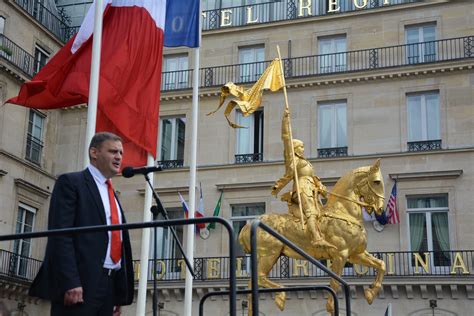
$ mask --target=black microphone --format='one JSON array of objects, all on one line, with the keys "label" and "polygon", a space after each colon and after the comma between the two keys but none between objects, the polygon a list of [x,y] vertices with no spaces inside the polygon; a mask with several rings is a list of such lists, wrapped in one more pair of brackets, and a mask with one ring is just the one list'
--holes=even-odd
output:
[{"label": "black microphone", "polygon": [[145,175],[151,172],[162,171],[162,167],[158,166],[147,166],[143,167],[135,168],[128,166],[129,167],[124,167],[122,171],[122,176],[126,178],[130,178],[137,174],[140,174]]}]

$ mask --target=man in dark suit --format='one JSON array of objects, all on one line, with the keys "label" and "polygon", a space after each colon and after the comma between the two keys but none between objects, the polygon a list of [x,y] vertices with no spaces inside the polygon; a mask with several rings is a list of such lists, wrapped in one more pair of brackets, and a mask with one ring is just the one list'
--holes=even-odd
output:
[{"label": "man in dark suit", "polygon": [[[129,305],[133,302],[134,288],[133,271],[130,241],[128,231],[112,231],[49,237],[44,262],[30,289],[30,295],[51,300],[51,315],[120,315],[122,305]],[[90,165],[83,171],[61,175],[56,182],[51,198],[48,223],[48,229],[54,229],[98,225],[125,223],[125,219],[118,200],[114,193],[110,179],[120,171],[123,151],[121,138],[111,133],[98,133],[93,138],[89,147]]]}]

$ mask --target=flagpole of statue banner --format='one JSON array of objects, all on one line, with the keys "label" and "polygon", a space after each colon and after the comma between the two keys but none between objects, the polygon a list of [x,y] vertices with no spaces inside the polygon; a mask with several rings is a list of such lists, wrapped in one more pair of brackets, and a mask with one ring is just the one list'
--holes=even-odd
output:
[{"label": "flagpole of statue banner", "polygon": [[[295,155],[293,144],[292,128],[291,127],[290,115],[288,117],[288,125],[290,144],[292,158],[292,162],[294,175],[294,182],[296,186],[298,201],[301,201],[301,193],[299,184],[298,179],[298,175],[296,166]],[[281,71],[283,84],[283,89],[285,101],[285,108],[290,114],[289,108],[288,96],[287,94],[285,77],[284,73],[283,64],[281,57],[279,45],[277,45],[277,51],[280,62]],[[299,202],[300,217],[302,225],[303,231],[305,228],[303,217],[302,203]]]},{"label": "flagpole of statue banner", "polygon": [[95,134],[98,98],[99,84],[100,60],[101,53],[102,31],[103,20],[102,13],[103,0],[96,0],[93,5],[95,5],[94,18],[94,25],[92,49],[91,72],[89,86],[89,92],[88,105],[86,129],[85,142],[83,164],[85,168],[89,163],[89,152],[88,147],[90,142]]},{"label": "flagpole of statue banner", "polygon": [[[192,109],[191,130],[192,140],[191,138],[190,159],[189,199],[188,219],[194,218],[195,206],[196,181],[197,149],[198,116],[198,108],[199,96],[198,92],[199,86],[200,47],[201,45],[202,22],[201,9],[201,1],[198,1],[198,44],[194,52],[193,90],[192,93]],[[193,280],[193,276],[187,268],[186,272],[185,283],[184,316],[192,316],[192,302]],[[186,233],[187,238],[186,245],[186,254],[190,262],[194,263],[194,225],[188,225]]]}]

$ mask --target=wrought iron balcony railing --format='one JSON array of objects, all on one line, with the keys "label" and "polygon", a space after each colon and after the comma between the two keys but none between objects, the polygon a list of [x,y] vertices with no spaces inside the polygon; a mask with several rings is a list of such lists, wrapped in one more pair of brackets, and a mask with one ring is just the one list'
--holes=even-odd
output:
[{"label": "wrought iron balcony railing", "polygon": [[27,134],[26,153],[26,159],[34,163],[39,165],[41,161],[42,149],[43,151],[44,144],[42,140],[35,137],[29,133]]},{"label": "wrought iron balcony railing", "polygon": [[241,154],[235,155],[235,163],[238,164],[250,163],[259,162],[263,161],[263,153],[252,153],[250,154]]},{"label": "wrought iron balcony railing", "polygon": [[322,148],[318,149],[318,157],[322,158],[337,157],[343,157],[348,156],[348,147],[335,147],[333,148]]},{"label": "wrought iron balcony railing", "polygon": [[18,68],[22,72],[30,78],[34,76],[35,70],[35,58],[12,41],[8,38],[2,34],[0,34],[0,58],[7,61]]},{"label": "wrought iron balcony railing", "polygon": [[426,141],[416,141],[408,142],[408,151],[423,151],[440,150],[441,148],[441,140],[430,140]]},{"label": "wrought iron balcony railing", "polygon": [[[299,57],[284,59],[284,70],[286,79],[355,72],[410,66],[474,58],[474,36],[463,37],[401,45],[375,48],[337,53]],[[247,83],[256,81],[271,61],[200,68],[200,87],[208,87],[221,86],[230,81],[237,83]],[[192,88],[192,69],[170,72],[162,72],[162,91],[167,91]]]},{"label": "wrought iron balcony railing", "polygon": [[[372,253],[378,258],[384,261],[386,266],[386,278],[395,277],[408,277],[412,278],[433,277],[445,278],[450,277],[472,277],[474,265],[474,250],[469,250],[434,251],[418,252],[409,251],[399,252],[380,252]],[[279,258],[273,269],[269,273],[270,279],[293,279],[327,277],[325,273],[316,267],[311,265],[307,261],[292,259],[284,256]],[[194,259],[195,281],[219,280],[223,281],[229,279],[229,257],[203,257]],[[178,281],[182,282],[185,278],[185,262],[181,259],[158,259],[156,263],[157,280],[169,282]],[[347,264],[344,269],[343,277],[375,277],[374,269],[358,265]],[[250,257],[237,257],[237,278],[248,279],[250,275]],[[153,280],[153,260],[150,261],[147,277],[149,281]],[[134,261],[135,280],[139,279],[139,260]]]},{"label": "wrought iron balcony railing", "polygon": [[210,30],[234,27],[239,27],[247,25],[268,23],[280,21],[300,19],[316,16],[320,16],[364,10],[419,2],[422,0],[369,0],[365,6],[361,8],[356,7],[353,0],[340,0],[336,1],[336,5],[329,7],[328,1],[311,1],[303,2],[296,0],[282,0],[278,1],[270,1],[263,3],[240,6],[221,8],[203,11],[203,30]]},{"label": "wrought iron balcony railing", "polygon": [[168,169],[179,168],[183,167],[184,163],[184,160],[180,159],[182,160],[167,160],[157,161],[158,166],[159,166],[164,169]]},{"label": "wrought iron balcony railing", "polygon": [[34,0],[13,0],[18,5],[32,17],[40,23],[60,40],[65,43],[70,37],[66,30],[69,26],[69,24],[66,17],[60,17],[55,14],[45,7],[42,1]]},{"label": "wrought iron balcony railing", "polygon": [[4,276],[23,281],[31,282],[34,278],[39,270],[42,261],[31,258],[19,255],[12,252],[0,249],[0,276]]}]

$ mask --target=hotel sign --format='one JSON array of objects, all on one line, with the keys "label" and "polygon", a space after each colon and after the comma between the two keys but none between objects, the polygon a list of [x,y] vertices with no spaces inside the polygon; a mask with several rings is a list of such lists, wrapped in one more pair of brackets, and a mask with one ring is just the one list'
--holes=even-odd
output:
[{"label": "hotel sign", "polygon": [[[234,14],[239,16],[244,15],[245,23],[243,24],[255,24],[269,21],[261,21],[258,12],[258,4],[256,5],[251,5],[244,7],[237,7],[221,9],[215,11],[219,12],[220,22],[219,27],[229,27],[233,26]],[[370,0],[324,0],[327,1],[327,9],[325,13],[331,14],[332,13],[337,13],[341,12],[341,3],[351,3],[356,10],[367,9]],[[315,15],[316,5],[321,5],[324,1],[322,0],[296,0],[297,17],[306,17]],[[385,6],[391,5],[393,0],[383,0],[382,5]],[[207,19],[209,11],[207,11],[202,13],[204,19]],[[246,11],[242,14],[234,11],[240,11],[244,9]]]},{"label": "hotel sign", "polygon": [[[395,253],[387,253],[384,259],[385,264],[387,268],[386,275],[396,275],[395,271],[404,271],[404,268],[410,270],[410,274],[419,275],[440,275],[435,270],[440,267],[432,265],[430,253],[426,252],[421,255],[418,253],[412,253],[411,261],[413,265],[407,266],[405,264],[411,260],[400,260],[405,263],[403,268],[401,262],[395,262]],[[176,280],[185,279],[186,267],[184,260],[181,259],[176,261],[172,260],[156,260],[156,276],[158,280]],[[229,261],[228,258],[203,258],[203,264],[202,279],[228,279],[228,274],[227,266]],[[444,271],[449,270],[449,275],[470,275],[471,273],[463,257],[461,252],[453,252],[451,259],[451,263],[449,267],[442,267]],[[309,262],[305,260],[291,259],[288,267],[291,267],[290,277],[315,277],[309,273]],[[239,278],[245,278],[249,277],[249,273],[244,268],[244,261],[249,259],[240,257],[236,263],[236,276]],[[367,275],[369,271],[367,267],[356,264],[353,267],[353,275],[358,276]],[[135,279],[138,280],[140,271],[139,262],[134,266],[135,274]],[[177,267],[179,272],[168,271],[168,266]],[[330,267],[330,262],[326,261],[327,266]]]}]

